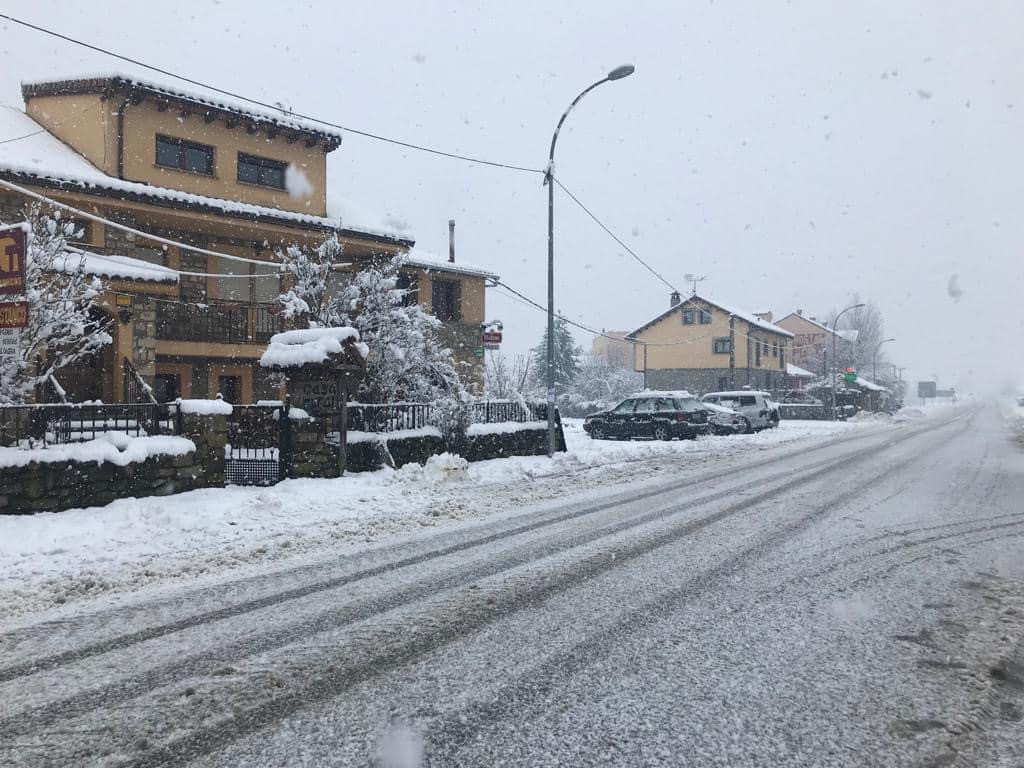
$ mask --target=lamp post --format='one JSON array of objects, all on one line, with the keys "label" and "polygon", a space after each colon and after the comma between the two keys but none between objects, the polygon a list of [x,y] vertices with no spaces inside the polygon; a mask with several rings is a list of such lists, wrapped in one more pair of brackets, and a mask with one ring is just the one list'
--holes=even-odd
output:
[{"label": "lamp post", "polygon": [[554,332],[554,181],[554,156],[556,144],[561,127],[570,113],[586,94],[604,83],[625,78],[632,74],[635,68],[630,63],[615,68],[605,77],[584,89],[570,104],[559,119],[552,137],[549,154],[549,162],[546,169],[544,182],[548,187],[548,286],[547,361],[546,383],[547,389],[548,456],[552,458],[556,449],[555,424],[554,411],[555,405]]},{"label": "lamp post", "polygon": [[836,399],[836,365],[837,355],[836,351],[837,325],[840,318],[848,311],[866,306],[863,302],[847,307],[837,314],[833,322],[832,329],[832,385],[831,389],[832,409],[833,420],[837,420]]},{"label": "lamp post", "polygon": [[886,343],[895,341],[895,338],[889,338],[883,340],[878,343],[874,351],[873,358],[873,372],[872,381],[877,383],[877,359],[881,346]]}]

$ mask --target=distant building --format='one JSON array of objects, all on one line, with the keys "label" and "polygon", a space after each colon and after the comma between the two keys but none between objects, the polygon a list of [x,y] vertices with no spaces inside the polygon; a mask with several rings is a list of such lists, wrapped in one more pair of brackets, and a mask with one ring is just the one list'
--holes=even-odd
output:
[{"label": "distant building", "polygon": [[794,334],[753,313],[737,309],[707,297],[695,294],[684,301],[674,292],[667,310],[630,334],[628,338],[636,342],[634,359],[635,371],[645,371],[649,388],[667,390],[686,389],[696,393],[736,389],[746,386],[756,389],[781,389],[786,371],[787,351]]},{"label": "distant building", "polygon": [[605,335],[595,337],[592,343],[591,354],[596,357],[602,357],[614,366],[627,368],[633,366],[634,356],[634,343],[628,340],[629,331],[604,331]]},{"label": "distant building", "polygon": [[834,334],[831,328],[812,317],[805,316],[802,310],[798,310],[777,321],[777,325],[793,334],[794,338],[791,362],[818,375],[826,375],[832,353],[833,335],[835,335],[836,353],[842,367],[843,363],[850,360],[856,332],[844,331],[840,330]]}]

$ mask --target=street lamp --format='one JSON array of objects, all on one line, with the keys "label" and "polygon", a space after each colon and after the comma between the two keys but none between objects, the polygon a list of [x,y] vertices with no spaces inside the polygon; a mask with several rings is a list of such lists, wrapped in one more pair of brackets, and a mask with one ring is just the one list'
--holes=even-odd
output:
[{"label": "street lamp", "polygon": [[833,370],[832,375],[832,385],[831,392],[833,420],[837,420],[836,401],[836,352],[837,324],[842,315],[848,311],[866,306],[863,302],[847,307],[837,314],[833,322],[832,329],[832,350],[833,354],[832,363]]},{"label": "street lamp", "polygon": [[554,188],[554,152],[561,127],[570,113],[586,94],[604,83],[625,78],[632,74],[635,68],[630,64],[625,64],[610,71],[605,77],[586,88],[572,101],[559,120],[552,137],[549,154],[549,162],[545,171],[544,183],[548,186],[548,286],[547,361],[546,385],[547,389],[548,456],[552,458],[556,449],[555,424],[554,415],[555,401],[554,338]]},{"label": "street lamp", "polygon": [[877,359],[881,346],[886,343],[895,341],[895,338],[889,338],[883,340],[878,343],[874,351],[873,358],[873,372],[872,381],[877,383]]}]

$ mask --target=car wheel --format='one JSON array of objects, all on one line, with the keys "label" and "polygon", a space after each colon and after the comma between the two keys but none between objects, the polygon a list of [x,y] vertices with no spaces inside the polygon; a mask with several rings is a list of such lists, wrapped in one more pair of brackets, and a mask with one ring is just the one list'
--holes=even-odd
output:
[{"label": "car wheel", "polygon": [[654,429],[653,436],[655,440],[664,441],[669,440],[670,438],[669,432],[666,426],[662,425],[657,425]]},{"label": "car wheel", "polygon": [[603,427],[599,426],[595,426],[592,430],[591,435],[591,439],[602,440],[606,439],[606,433]]},{"label": "car wheel", "polygon": [[751,422],[745,416],[743,419],[743,427],[741,431],[744,434],[749,434],[753,433]]}]

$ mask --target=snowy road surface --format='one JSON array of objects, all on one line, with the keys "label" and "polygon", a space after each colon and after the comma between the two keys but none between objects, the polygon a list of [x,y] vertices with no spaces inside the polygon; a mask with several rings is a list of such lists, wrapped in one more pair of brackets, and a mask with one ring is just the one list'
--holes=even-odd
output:
[{"label": "snowy road surface", "polygon": [[801,450],[775,448],[721,464],[694,462],[644,484],[617,484],[564,503],[487,518],[285,570],[150,597],[98,611],[21,616],[0,631],[0,765],[7,766],[514,766],[623,765],[706,766],[1021,766],[1024,758],[1024,452],[995,408],[969,408],[886,428],[852,429]]}]

